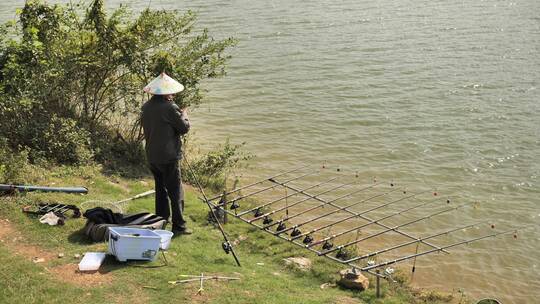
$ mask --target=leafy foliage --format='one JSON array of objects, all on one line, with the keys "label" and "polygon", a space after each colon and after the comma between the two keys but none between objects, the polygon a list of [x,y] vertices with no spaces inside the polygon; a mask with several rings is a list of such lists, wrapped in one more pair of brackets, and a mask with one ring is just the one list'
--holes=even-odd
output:
[{"label": "leafy foliage", "polygon": [[7,147],[6,141],[0,137],[0,183],[17,183],[23,181],[25,173],[29,170],[28,157],[28,152],[23,150],[16,153],[14,153],[9,149]]},{"label": "leafy foliage", "polygon": [[[190,148],[189,136],[183,144],[188,147],[184,161],[190,161],[189,166],[184,163],[182,168],[192,169],[196,177],[203,187],[207,187],[216,192],[220,192],[225,190],[226,182],[233,170],[239,168],[243,161],[246,161],[252,158],[252,155],[240,152],[243,144],[232,145],[227,138],[224,144],[220,145],[213,150],[207,153],[195,153],[194,149]],[[192,172],[183,173],[184,180],[193,185],[197,185]],[[191,159],[192,154],[201,155],[195,159]]]},{"label": "leafy foliage", "polygon": [[87,4],[50,5],[39,0],[28,0],[20,11],[18,22],[9,22],[0,27],[0,134],[12,149],[29,148],[31,160],[43,157],[59,163],[78,164],[86,162],[93,157],[99,161],[108,162],[115,158],[133,164],[139,164],[144,158],[141,147],[142,138],[139,119],[140,105],[149,98],[142,90],[145,84],[160,73],[164,71],[184,84],[186,91],[176,96],[175,102],[183,107],[202,103],[201,79],[223,76],[228,56],[224,55],[226,49],[235,44],[235,39],[214,40],[205,29],[198,31],[194,29],[195,13],[147,9],[135,16],[126,6],[121,6],[109,14],[105,13],[103,0],[94,0]]}]

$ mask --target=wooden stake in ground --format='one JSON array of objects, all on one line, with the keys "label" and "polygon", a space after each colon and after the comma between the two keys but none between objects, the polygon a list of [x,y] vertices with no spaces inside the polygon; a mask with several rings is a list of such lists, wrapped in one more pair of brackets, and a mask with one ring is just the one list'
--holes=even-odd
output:
[{"label": "wooden stake in ground", "polygon": [[214,280],[240,280],[240,278],[234,277],[213,276],[205,276],[202,272],[201,275],[180,275],[180,277],[186,277],[190,279],[171,281],[167,282],[172,285],[176,285],[184,283],[195,282],[195,281]]},{"label": "wooden stake in ground", "polygon": [[204,279],[203,281],[204,275],[205,274],[201,273],[200,280],[200,287],[197,292],[198,295],[201,295],[204,289],[203,290],[203,285]]}]

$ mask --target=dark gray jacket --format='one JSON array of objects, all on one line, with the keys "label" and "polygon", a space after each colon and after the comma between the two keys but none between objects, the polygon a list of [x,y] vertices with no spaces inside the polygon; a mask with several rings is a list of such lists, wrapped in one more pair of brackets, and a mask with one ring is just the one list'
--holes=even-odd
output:
[{"label": "dark gray jacket", "polygon": [[146,143],[145,148],[148,162],[154,164],[167,164],[181,159],[181,145],[180,136],[186,134],[189,130],[190,126],[188,118],[183,115],[177,105],[171,102],[167,101],[161,96],[155,95],[142,106],[142,123]]}]

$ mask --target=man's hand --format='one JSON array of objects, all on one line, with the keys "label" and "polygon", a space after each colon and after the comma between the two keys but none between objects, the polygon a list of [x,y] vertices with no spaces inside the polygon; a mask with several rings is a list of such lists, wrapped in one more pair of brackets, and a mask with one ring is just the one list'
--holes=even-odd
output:
[{"label": "man's hand", "polygon": [[172,104],[172,105],[175,110],[176,111],[180,113],[181,114],[186,115],[188,114],[188,110],[187,106],[183,108],[180,108],[177,104],[173,103]]}]

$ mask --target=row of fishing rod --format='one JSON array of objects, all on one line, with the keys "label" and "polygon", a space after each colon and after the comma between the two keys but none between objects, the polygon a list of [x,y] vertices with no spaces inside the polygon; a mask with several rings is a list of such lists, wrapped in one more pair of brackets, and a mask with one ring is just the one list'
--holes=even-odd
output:
[{"label": "row of fishing rod", "polygon": [[[450,206],[450,199],[440,197],[437,192],[425,191],[410,193],[398,187],[393,182],[387,183],[390,187],[387,191],[373,195],[361,200],[344,206],[335,203],[339,201],[384,184],[376,180],[371,184],[329,200],[321,198],[321,196],[345,187],[357,185],[357,181],[348,182],[336,185],[324,191],[313,194],[308,191],[336,181],[339,177],[334,177],[319,183],[304,188],[292,187],[289,183],[320,173],[322,170],[312,170],[282,181],[277,181],[278,177],[298,172],[308,166],[302,166],[244,186],[210,199],[214,207],[222,209],[245,222],[278,237],[321,255],[342,263],[348,264],[363,271],[367,271],[427,254],[437,252],[443,252],[448,253],[447,249],[457,246],[504,234],[512,233],[530,226],[493,233],[443,246],[435,246],[429,240],[473,227],[478,227],[488,222],[483,221],[454,228],[422,237],[417,237],[403,231],[402,228],[470,205],[465,204]],[[351,257],[345,253],[345,248],[387,233],[396,233],[410,239],[406,242],[359,256]],[[392,250],[419,243],[429,246],[428,250],[381,263],[364,266],[357,266],[358,262]],[[394,226],[386,225],[383,221],[426,206],[442,202],[449,207],[429,214]],[[240,201],[247,198],[282,186],[291,193],[240,212]],[[420,201],[419,204],[401,209],[379,218],[373,219],[366,214],[413,198]],[[381,231],[335,246],[332,242],[341,236],[367,227],[375,224]],[[364,223],[325,237],[315,241],[314,235],[324,230],[328,230],[337,225],[354,219],[363,219]],[[350,209],[359,205],[400,191],[404,196],[398,199],[387,202],[359,212]],[[348,216],[330,223],[314,228],[303,231],[303,227],[318,220],[340,213],[346,212]],[[291,220],[326,206],[332,206],[333,210],[293,225]],[[271,205],[300,194],[305,198],[273,210],[267,210]],[[288,214],[289,209],[308,201],[316,201],[320,203],[292,215]],[[269,182],[273,184],[239,196],[240,191],[252,188],[257,185]],[[275,221],[271,218],[284,210],[287,217]],[[426,202],[417,197],[429,193],[434,198]],[[236,193],[236,197],[232,199],[226,199]],[[291,223],[289,228],[285,222]],[[319,251],[314,248],[320,246]],[[329,255],[335,252],[335,256]],[[253,217],[248,216],[253,213]]]},{"label": "row of fishing rod", "polygon": [[[425,191],[408,195],[402,198],[375,207],[360,213],[349,210],[353,207],[400,190],[391,182],[390,187],[395,188],[386,192],[369,197],[365,199],[346,206],[341,206],[334,203],[382,184],[381,182],[375,182],[371,185],[366,186],[328,201],[322,200],[320,196],[341,188],[358,183],[355,181],[338,185],[319,193],[312,195],[306,191],[334,181],[339,177],[335,177],[320,183],[301,189],[288,185],[288,183],[313,174],[318,173],[318,171],[312,171],[281,182],[276,181],[276,176],[266,179],[274,184],[274,185],[239,196],[227,202],[225,196],[221,196],[218,206],[223,206],[229,203],[231,204],[230,209],[235,211],[235,216],[244,219],[243,216],[254,212],[254,217],[245,221],[262,229],[267,230],[277,225],[274,235],[279,235],[287,233],[291,230],[291,237],[288,241],[294,241],[304,236],[303,242],[307,248],[324,243],[323,249],[328,249],[328,253],[333,252],[338,249],[329,249],[334,246],[329,241],[333,239],[353,231],[375,224],[382,227],[388,231],[395,231],[410,238],[417,239],[398,229],[401,227],[390,227],[380,222],[381,221],[435,202],[425,203],[399,211],[393,214],[374,220],[366,216],[367,213],[377,210],[420,195],[429,191]],[[293,191],[292,193],[239,213],[237,211],[239,207],[239,201],[246,198],[277,187],[282,186]],[[367,221],[367,223],[336,234],[319,241],[313,241],[312,234],[322,230],[354,218],[361,218]],[[340,212],[345,212],[350,213],[350,216],[335,222],[314,229],[304,233],[300,232],[300,227],[313,222],[332,215]],[[278,221],[272,221],[271,216],[309,200],[318,200],[320,204],[307,209]],[[316,209],[326,206],[328,204],[336,209],[304,222],[292,226],[287,228],[285,222],[308,213]],[[264,213],[261,211],[265,208],[277,202],[302,193],[306,197],[289,205]],[[254,186],[252,184],[232,191],[226,194],[227,195]],[[254,223],[262,219],[263,226]],[[290,173],[293,171],[288,171],[279,175]],[[403,194],[408,194],[404,190]],[[429,246],[436,247],[428,243]]]}]

